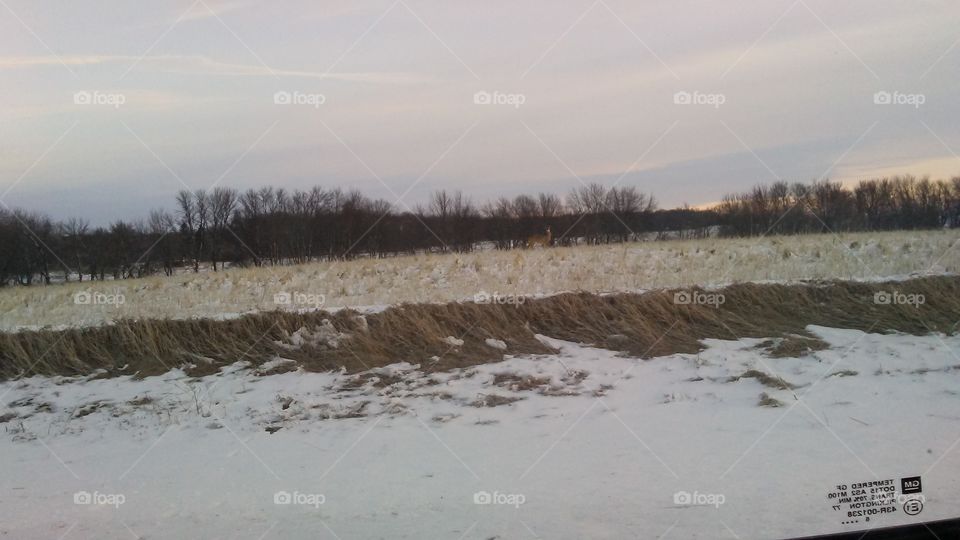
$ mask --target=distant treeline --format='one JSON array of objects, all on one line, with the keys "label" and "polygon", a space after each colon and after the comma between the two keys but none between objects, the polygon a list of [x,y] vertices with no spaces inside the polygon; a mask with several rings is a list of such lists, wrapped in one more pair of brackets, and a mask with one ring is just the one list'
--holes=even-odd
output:
[{"label": "distant treeline", "polygon": [[57,275],[69,280],[140,277],[160,273],[171,276],[178,267],[198,271],[201,265],[219,269],[226,263],[236,266],[276,265],[367,256],[379,257],[422,252],[470,251],[484,245],[505,249],[523,246],[527,237],[551,229],[553,245],[596,244],[665,238],[703,237],[714,231],[730,236],[838,231],[931,228],[957,225],[960,206],[960,177],[949,182],[897,178],[865,181],[851,189],[829,181],[806,184],[778,183],[756,187],[747,193],[729,195],[712,209],[658,209],[655,198],[632,187],[607,188],[596,183],[574,189],[565,197],[545,193],[502,198],[478,206],[460,192],[436,191],[427,204],[399,213],[388,201],[371,199],[356,191],[316,188],[304,191],[268,187],[241,192],[227,187],[177,193],[175,210],[152,210],[146,219],[93,228],[82,219],[55,221],[45,215],[19,210],[0,210],[0,285],[50,283]]},{"label": "distant treeline", "polygon": [[909,177],[892,178],[862,181],[850,189],[836,182],[822,181],[809,184],[780,182],[757,186],[748,192],[726,196],[714,209],[718,214],[724,235],[741,236],[822,232],[924,229],[960,226],[960,176],[948,181],[934,181]]}]

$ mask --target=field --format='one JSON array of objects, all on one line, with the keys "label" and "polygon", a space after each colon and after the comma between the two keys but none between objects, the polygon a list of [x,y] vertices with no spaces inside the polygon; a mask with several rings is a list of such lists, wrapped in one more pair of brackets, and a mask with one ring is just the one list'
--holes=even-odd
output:
[{"label": "field", "polygon": [[[0,482],[0,535],[15,538],[547,538],[783,538],[953,518],[960,499],[954,480],[960,473],[960,335],[960,258],[955,231],[688,241],[392,258],[0,291],[4,380],[0,381],[0,461],[8,465]],[[842,485],[888,481],[897,489],[870,501],[883,513],[852,515],[853,507],[830,496]],[[923,478],[923,510],[919,516],[906,514],[900,478]],[[97,304],[95,293],[123,302]],[[75,294],[86,292],[91,302],[75,303]]]},{"label": "field", "polygon": [[[571,343],[549,341],[561,350],[553,356],[522,357],[431,376],[406,363],[377,371],[372,378],[297,372],[263,377],[239,364],[214,375],[195,379],[178,370],[144,380],[35,378],[0,385],[11,412],[28,418],[6,422],[0,457],[5,464],[2,532],[16,538],[268,538],[311,537],[336,539],[381,537],[484,538],[772,538],[859,528],[833,510],[826,496],[836,484],[922,474],[926,499],[925,519],[947,518],[960,504],[953,480],[960,472],[960,454],[949,452],[956,448],[959,362],[950,352],[960,346],[958,338],[891,336],[813,327],[830,348],[797,358],[770,359],[758,347],[763,340],[709,340],[706,351],[641,361]],[[678,504],[675,493],[723,494],[722,504]],[[124,496],[121,504],[74,504],[75,493]],[[774,369],[790,387],[748,373]],[[283,493],[302,495],[296,504],[274,504]],[[508,495],[489,504],[475,503],[484,493]],[[900,514],[873,523],[906,523],[911,519]]]},{"label": "field", "polygon": [[790,282],[827,279],[872,280],[960,272],[960,249],[953,249],[960,236],[954,231],[936,231],[672,241],[528,250],[486,251],[463,254],[409,256],[292,266],[243,269],[123,281],[89,282],[0,290],[0,330],[96,325],[122,318],[226,318],[261,310],[301,310],[348,307],[374,310],[400,303],[441,303],[475,299],[477,294],[542,296],[567,291],[603,293],[693,286],[719,286],[736,282]]}]

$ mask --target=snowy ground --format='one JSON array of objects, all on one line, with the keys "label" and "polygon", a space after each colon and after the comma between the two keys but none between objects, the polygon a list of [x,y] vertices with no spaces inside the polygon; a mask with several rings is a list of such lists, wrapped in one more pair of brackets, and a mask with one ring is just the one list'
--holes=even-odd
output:
[{"label": "snowy ground", "polygon": [[[640,360],[562,342],[559,355],[517,358],[450,373],[425,375],[417,366],[397,365],[364,375],[289,373],[262,377],[240,363],[217,375],[194,380],[177,371],[140,381],[125,378],[78,380],[35,378],[0,384],[3,435],[0,439],[0,538],[85,538],[451,538],[776,538],[954,517],[960,507],[960,368],[959,337],[884,335],[810,327],[832,347],[799,359],[771,359],[755,347],[762,340],[710,341],[704,353]],[[897,500],[892,513],[850,519],[829,495],[840,485],[892,479],[899,492],[901,477],[922,476],[924,508],[917,517],[906,516]],[[753,377],[729,381],[751,369],[782,377],[796,389],[772,389]],[[779,408],[758,405],[761,392],[783,403]],[[704,504],[687,505],[682,491]]]},{"label": "snowy ground", "polygon": [[229,317],[257,310],[386,306],[404,302],[444,302],[473,299],[478,293],[540,295],[576,290],[595,292],[634,291],[654,288],[723,285],[738,281],[791,281],[826,278],[871,280],[934,273],[960,273],[960,249],[952,249],[960,238],[959,230],[938,231],[672,241],[529,250],[489,251],[457,255],[425,255],[271,268],[258,268],[132,280],[0,289],[0,330],[101,324],[121,317],[150,318]]}]

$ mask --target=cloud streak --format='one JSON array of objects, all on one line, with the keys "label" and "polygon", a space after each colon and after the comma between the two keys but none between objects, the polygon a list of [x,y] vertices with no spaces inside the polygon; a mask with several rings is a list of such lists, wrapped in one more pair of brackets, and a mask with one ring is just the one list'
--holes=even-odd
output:
[{"label": "cloud streak", "polygon": [[[407,73],[373,72],[327,72],[307,70],[275,69],[257,65],[223,62],[199,55],[158,55],[145,58],[139,62],[138,70],[168,73],[182,73],[253,77],[285,77],[333,80],[347,82],[378,84],[416,84],[436,82],[436,78],[430,75]],[[73,55],[69,56],[54,56],[0,57],[0,70],[8,70],[38,68],[67,65],[72,66],[89,66],[113,64],[127,64],[137,61],[138,57],[130,55]]]}]

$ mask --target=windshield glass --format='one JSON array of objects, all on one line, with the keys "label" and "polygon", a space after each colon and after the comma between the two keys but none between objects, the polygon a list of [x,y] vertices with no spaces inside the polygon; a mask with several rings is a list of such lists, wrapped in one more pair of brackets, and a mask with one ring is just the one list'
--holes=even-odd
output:
[{"label": "windshield glass", "polygon": [[507,2],[183,0],[148,2],[0,0],[0,537],[21,539],[222,538],[653,539],[960,538],[960,255],[959,4],[812,0]]}]

